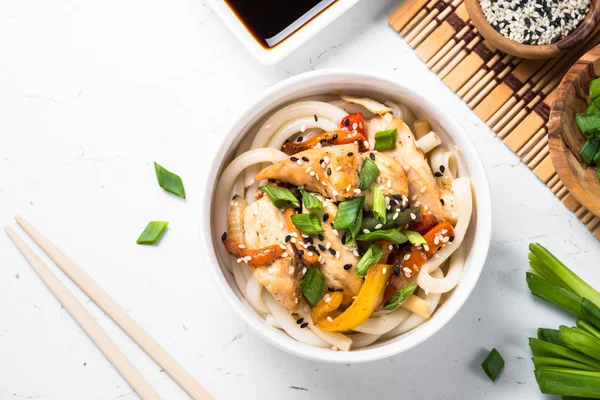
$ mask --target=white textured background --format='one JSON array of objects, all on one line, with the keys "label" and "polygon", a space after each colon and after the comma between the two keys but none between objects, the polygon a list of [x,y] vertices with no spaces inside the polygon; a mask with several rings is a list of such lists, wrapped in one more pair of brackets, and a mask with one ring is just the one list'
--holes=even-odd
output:
[{"label": "white textured background", "polygon": [[[365,0],[276,67],[264,67],[250,57],[202,0],[86,0],[0,0],[0,224],[13,224],[13,215],[21,213],[75,260],[218,399],[248,398],[283,399],[371,399],[375,398],[472,399],[541,398],[533,376],[527,340],[538,326],[554,327],[574,319],[530,297],[524,280],[528,242],[542,242],[595,286],[600,288],[600,244],[527,168],[420,61],[385,22],[398,0]],[[494,231],[488,262],[476,290],[455,319],[424,345],[389,360],[361,365],[329,365],[296,359],[259,340],[244,325],[215,288],[198,245],[203,234],[198,227],[206,172],[227,127],[259,91],[285,78],[312,69],[347,66],[394,73],[398,80],[412,83],[455,114],[475,142],[485,162],[492,186]],[[135,398],[135,394],[58,303],[4,235],[0,234],[0,399],[102,399]],[[182,391],[81,293],[74,291],[165,400],[186,398]],[[155,182],[152,160],[182,175],[188,196],[185,201],[163,192]],[[497,346],[507,360],[503,376],[493,385],[478,367],[485,350]],[[154,218],[170,221],[169,229],[159,247],[136,246],[135,240],[146,223]]]}]

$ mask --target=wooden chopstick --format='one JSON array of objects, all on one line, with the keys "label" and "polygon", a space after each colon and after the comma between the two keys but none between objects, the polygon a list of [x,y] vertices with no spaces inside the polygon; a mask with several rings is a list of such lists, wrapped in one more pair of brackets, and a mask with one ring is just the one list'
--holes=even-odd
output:
[{"label": "wooden chopstick", "polygon": [[20,216],[16,216],[16,221],[69,278],[89,297],[143,350],[188,394],[193,400],[209,400],[213,397],[170,355],[119,306],[111,297],[106,294],[96,282],[92,280],[89,276],[58,248]]},{"label": "wooden chopstick", "polygon": [[93,317],[73,295],[57,278],[46,265],[8,225],[5,230],[10,238],[25,257],[42,280],[73,318],[124,378],[142,399],[161,399],[140,373],[119,349]]}]

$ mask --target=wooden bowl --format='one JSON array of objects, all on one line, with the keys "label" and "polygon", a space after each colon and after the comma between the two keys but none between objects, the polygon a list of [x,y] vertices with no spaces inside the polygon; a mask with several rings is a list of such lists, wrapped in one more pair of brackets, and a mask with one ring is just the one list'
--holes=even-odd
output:
[{"label": "wooden bowl", "polygon": [[578,127],[574,118],[574,113],[585,113],[590,102],[589,93],[589,82],[600,75],[600,44],[583,56],[571,67],[559,85],[553,102],[548,126],[549,132],[549,149],[552,161],[559,177],[576,200],[596,216],[600,218],[600,181],[594,168],[585,164],[579,155],[579,151],[586,140]]},{"label": "wooden bowl", "polygon": [[525,45],[509,39],[497,32],[487,20],[482,11],[480,5],[479,0],[465,0],[467,10],[472,22],[484,38],[497,48],[502,51],[508,54],[527,59],[542,59],[555,57],[565,52],[576,48],[584,42],[595,29],[600,21],[600,0],[591,0],[590,9],[578,28],[569,35],[561,40],[553,44],[541,45]]}]

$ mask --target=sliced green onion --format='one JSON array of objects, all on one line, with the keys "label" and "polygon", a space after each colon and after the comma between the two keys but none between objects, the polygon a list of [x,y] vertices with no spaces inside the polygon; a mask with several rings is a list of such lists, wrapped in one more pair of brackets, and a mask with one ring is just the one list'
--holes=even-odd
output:
[{"label": "sliced green onion", "polygon": [[396,309],[400,306],[412,295],[416,288],[416,283],[411,283],[411,284],[401,289],[395,293],[385,305],[383,308],[385,310],[392,311]]},{"label": "sliced green onion", "polygon": [[302,196],[302,200],[305,208],[309,210],[321,210],[323,209],[323,205],[321,201],[316,197],[307,193],[302,187],[297,188],[300,192]]},{"label": "sliced green onion", "polygon": [[561,346],[563,345],[562,341],[560,340],[559,331],[554,329],[542,328],[538,328],[538,339],[554,344]]},{"label": "sliced green onion", "polygon": [[348,228],[354,225],[357,220],[359,214],[362,214],[362,208],[364,203],[365,197],[363,196],[359,196],[349,200],[345,201],[339,204],[333,227],[336,229],[341,229]]},{"label": "sliced green onion", "polygon": [[[406,208],[404,211],[391,211],[387,213],[386,220],[383,224],[377,217],[369,216],[364,217],[362,221],[361,230],[366,229],[370,231],[374,231],[378,225],[383,225],[378,229],[387,229],[403,227],[410,222],[421,222],[423,219],[420,208],[416,207]],[[413,220],[411,214],[415,216]]]},{"label": "sliced green onion", "polygon": [[600,144],[592,160],[592,164],[600,165]]},{"label": "sliced green onion", "polygon": [[376,163],[369,158],[366,158],[360,171],[359,176],[360,185],[359,187],[361,191],[368,189],[371,184],[376,180],[380,173],[380,171]]},{"label": "sliced green onion", "polygon": [[600,97],[600,78],[596,78],[590,82],[589,94],[592,101],[599,97]]},{"label": "sliced green onion", "polygon": [[481,365],[484,371],[489,378],[494,382],[495,382],[498,376],[502,370],[504,366],[504,361],[501,355],[497,350],[498,349],[493,348],[487,356]]},{"label": "sliced green onion", "polygon": [[582,312],[584,319],[595,326],[600,329],[600,308],[595,304],[587,299],[583,299],[581,306],[582,308]]},{"label": "sliced green onion", "polygon": [[139,237],[136,242],[138,244],[148,245],[152,245],[156,244],[161,237],[168,226],[168,222],[160,221],[152,221],[147,224],[144,230]]},{"label": "sliced green onion", "polygon": [[384,253],[382,249],[379,245],[375,244],[371,244],[370,246],[359,261],[357,265],[357,274],[360,276],[365,276],[369,268],[373,265],[379,262]]},{"label": "sliced green onion", "polygon": [[428,245],[427,241],[424,238],[421,234],[415,231],[406,230],[402,232],[406,235],[406,236],[410,242],[412,244],[416,246],[424,245]]},{"label": "sliced green onion", "polygon": [[375,133],[375,139],[374,150],[381,151],[389,149],[394,148],[396,143],[397,131],[396,129],[389,129],[391,130],[386,130]]},{"label": "sliced green onion", "polygon": [[588,107],[586,111],[587,114],[596,114],[596,113],[600,112],[600,110],[593,101]]},{"label": "sliced green onion", "polygon": [[600,340],[600,331],[599,331],[591,324],[586,321],[579,319],[576,322],[577,327],[578,327],[587,333],[596,338]]},{"label": "sliced green onion", "polygon": [[560,338],[566,347],[573,349],[597,360],[600,360],[600,341],[579,328],[570,328],[562,325],[559,329],[560,333]]},{"label": "sliced green onion", "polygon": [[591,165],[600,143],[598,140],[588,140],[582,147],[579,152],[579,154],[582,158],[586,164]]},{"label": "sliced green onion", "polygon": [[575,114],[575,119],[580,129],[583,134],[588,140],[595,139],[600,139],[600,114]]},{"label": "sliced green onion", "polygon": [[259,186],[259,190],[265,193],[269,198],[274,205],[279,208],[283,208],[291,204],[296,208],[300,207],[300,203],[290,190],[284,187],[271,185],[265,185],[260,187]]},{"label": "sliced green onion", "polygon": [[385,197],[381,191],[378,186],[373,186],[373,213],[375,217],[384,223],[386,222],[386,206]]},{"label": "sliced green onion", "polygon": [[532,357],[532,360],[536,368],[555,367],[571,368],[579,370],[596,371],[595,368],[585,364],[570,360],[566,359],[557,358],[549,357]]},{"label": "sliced green onion", "polygon": [[408,241],[407,236],[403,233],[396,229],[391,229],[389,230],[378,230],[373,232],[365,233],[361,234],[356,237],[356,240],[370,242],[381,240],[385,240],[392,244],[399,244],[404,243]]},{"label": "sliced green onion", "polygon": [[593,367],[600,371],[600,362],[590,357],[579,352],[563,346],[561,346],[533,338],[529,338],[529,343],[533,356],[550,357],[568,359],[576,361]]},{"label": "sliced green onion", "polygon": [[531,292],[536,296],[553,303],[582,318],[581,301],[582,303],[582,298],[574,294],[567,290],[557,286],[544,279],[540,276],[531,272],[527,272],[526,275],[527,284]]},{"label": "sliced green onion", "polygon": [[154,162],[155,172],[159,185],[165,190],[178,196],[184,198],[186,198],[185,190],[181,179],[179,176],[167,170],[156,162]]},{"label": "sliced green onion", "polygon": [[535,376],[541,391],[546,394],[552,394],[564,396],[576,396],[588,398],[597,398],[600,391],[600,372],[581,371],[570,369],[565,369],[546,367],[544,368],[535,370]]},{"label": "sliced green onion", "polygon": [[568,287],[565,286],[560,278],[544,265],[544,263],[536,257],[533,253],[529,253],[528,257],[530,261],[530,265],[534,273],[540,276],[544,279],[557,286],[568,290]]},{"label": "sliced green onion", "polygon": [[363,215],[362,211],[358,213],[357,218],[353,225],[348,228],[346,232],[346,241],[345,245],[350,246],[354,244],[358,235],[360,231],[363,219]]},{"label": "sliced green onion", "polygon": [[596,173],[599,179],[600,179],[600,165],[599,163],[596,167]]},{"label": "sliced green onion", "polygon": [[315,306],[322,297],[325,281],[325,280],[321,272],[318,268],[314,266],[310,266],[300,285],[300,289],[304,296],[309,301],[312,306]]},{"label": "sliced green onion", "polygon": [[311,234],[317,234],[325,232],[321,226],[320,219],[316,214],[308,213],[310,214],[295,214],[291,216],[292,221],[294,224],[302,233],[310,235]]}]

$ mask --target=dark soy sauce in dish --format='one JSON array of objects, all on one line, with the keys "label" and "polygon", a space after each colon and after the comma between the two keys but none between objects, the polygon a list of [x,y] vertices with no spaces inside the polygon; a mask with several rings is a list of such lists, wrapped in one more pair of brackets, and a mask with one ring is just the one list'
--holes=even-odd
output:
[{"label": "dark soy sauce in dish", "polygon": [[257,41],[265,48],[272,48],[283,41],[337,0],[224,0]]}]

